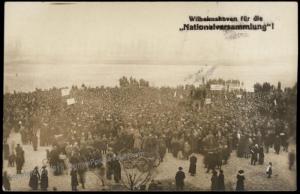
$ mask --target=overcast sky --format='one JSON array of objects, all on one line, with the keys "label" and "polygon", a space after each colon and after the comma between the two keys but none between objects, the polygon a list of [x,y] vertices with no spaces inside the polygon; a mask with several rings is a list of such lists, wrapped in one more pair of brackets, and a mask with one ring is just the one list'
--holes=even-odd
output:
[{"label": "overcast sky", "polygon": [[[202,64],[250,66],[256,64],[260,64],[272,66],[283,66],[296,72],[293,76],[296,80],[297,62],[297,4],[293,2],[284,3],[274,2],[262,3],[258,2],[242,3],[221,2],[217,3],[191,2],[152,2],[144,3],[130,2],[118,3],[114,2],[92,3],[56,4],[50,3],[6,2],[5,7],[5,66],[20,65],[9,61],[26,58],[32,64],[49,63],[66,60],[72,63],[86,63],[104,60],[137,60],[164,65],[166,60],[179,65],[181,61],[191,61]],[[265,22],[273,22],[275,29],[264,32],[260,31],[242,31],[243,35],[239,38],[233,39],[226,38],[226,34],[221,31],[178,31],[184,23],[189,23],[188,16],[214,16],[239,17],[243,15],[251,17],[255,15],[263,16]],[[60,65],[55,68],[67,69],[68,65]]]}]

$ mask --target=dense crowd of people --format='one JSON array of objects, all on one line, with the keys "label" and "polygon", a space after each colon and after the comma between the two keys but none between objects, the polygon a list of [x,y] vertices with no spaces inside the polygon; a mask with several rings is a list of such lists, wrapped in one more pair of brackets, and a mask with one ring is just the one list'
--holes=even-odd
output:
[{"label": "dense crowd of people", "polygon": [[[162,162],[167,151],[175,157],[184,160],[189,160],[192,153],[200,153],[204,155],[204,163],[208,172],[227,164],[229,157],[235,149],[238,157],[251,158],[251,164],[263,164],[264,153],[273,147],[278,155],[282,146],[284,152],[288,150],[289,138],[295,136],[296,122],[296,87],[283,90],[279,88],[273,88],[267,92],[263,91],[247,92],[243,90],[231,91],[211,91],[208,86],[197,87],[188,85],[175,88],[163,87],[157,88],[134,81],[134,84],[123,84],[119,87],[101,87],[91,88],[84,85],[78,87],[73,85],[68,96],[62,96],[61,89],[57,88],[46,90],[37,89],[32,92],[19,92],[4,94],[4,151],[5,158],[13,162],[16,158],[17,169],[19,173],[21,161],[20,150],[14,157],[14,152],[10,151],[11,147],[6,141],[11,131],[20,132],[23,144],[33,144],[33,150],[37,150],[38,138],[39,134],[39,146],[52,146],[47,155],[50,166],[56,167],[54,173],[59,176],[64,171],[58,167],[67,168],[66,159],[73,165],[90,161],[100,161],[96,163],[90,163],[86,166],[75,169],[72,173],[77,173],[84,189],[84,174],[87,169],[100,169],[103,165],[102,157],[110,158],[106,165],[106,175],[109,180],[112,174],[117,183],[121,178],[121,165],[116,156],[125,152],[136,152],[141,151],[153,154]],[[74,98],[76,103],[69,105],[65,101],[69,98]],[[194,93],[204,90],[204,95],[195,98]],[[74,177],[74,191],[77,183]],[[206,103],[206,99],[210,99],[212,103]]]}]

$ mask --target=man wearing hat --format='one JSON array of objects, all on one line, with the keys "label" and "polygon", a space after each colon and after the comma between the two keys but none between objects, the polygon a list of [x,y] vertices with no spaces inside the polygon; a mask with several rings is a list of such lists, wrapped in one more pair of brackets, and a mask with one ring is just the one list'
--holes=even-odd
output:
[{"label": "man wearing hat", "polygon": [[177,172],[175,177],[176,187],[177,190],[183,190],[184,186],[185,173],[182,171],[184,169],[181,167],[177,168],[180,170]]}]

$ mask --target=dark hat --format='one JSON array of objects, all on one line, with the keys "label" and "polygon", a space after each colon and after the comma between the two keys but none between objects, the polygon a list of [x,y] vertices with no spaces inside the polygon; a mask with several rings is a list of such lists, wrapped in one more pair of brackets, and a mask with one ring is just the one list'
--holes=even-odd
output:
[{"label": "dark hat", "polygon": [[241,174],[245,172],[243,170],[239,170],[238,173]]},{"label": "dark hat", "polygon": [[181,170],[184,168],[180,167],[177,169]]}]

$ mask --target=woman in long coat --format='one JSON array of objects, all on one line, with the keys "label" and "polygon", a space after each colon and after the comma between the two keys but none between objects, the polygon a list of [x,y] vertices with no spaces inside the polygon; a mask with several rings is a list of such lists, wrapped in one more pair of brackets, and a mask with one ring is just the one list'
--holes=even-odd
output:
[{"label": "woman in long coat", "polygon": [[237,176],[237,178],[236,191],[244,191],[244,182],[245,178],[243,173],[245,172],[242,170],[240,170]]},{"label": "woman in long coat", "polygon": [[70,173],[71,179],[71,183],[72,191],[77,191],[77,186],[79,185],[77,175],[77,170],[74,168],[73,167]]},{"label": "woman in long coat", "polygon": [[189,172],[191,175],[192,176],[194,176],[196,172],[196,169],[197,157],[193,155],[190,157],[190,161]]},{"label": "woman in long coat", "polygon": [[43,191],[47,190],[48,186],[48,172],[45,165],[44,167],[43,165],[41,173],[41,190],[45,190]]},{"label": "woman in long coat", "polygon": [[218,178],[218,191],[225,191],[225,187],[224,178],[223,170],[220,170]]},{"label": "woman in long coat", "polygon": [[214,169],[213,172],[213,174],[211,180],[211,191],[216,191],[218,188],[218,178],[217,173]]},{"label": "woman in long coat", "polygon": [[113,171],[114,179],[116,183],[120,183],[119,182],[121,179],[121,167],[120,162],[116,159],[114,159],[113,164]]},{"label": "woman in long coat", "polygon": [[40,178],[40,175],[38,171],[38,167],[35,167],[33,171],[31,172],[30,177],[29,185],[32,189],[33,190],[37,190],[38,188],[38,182]]}]

